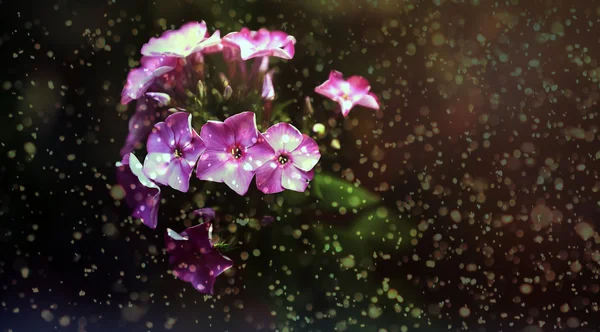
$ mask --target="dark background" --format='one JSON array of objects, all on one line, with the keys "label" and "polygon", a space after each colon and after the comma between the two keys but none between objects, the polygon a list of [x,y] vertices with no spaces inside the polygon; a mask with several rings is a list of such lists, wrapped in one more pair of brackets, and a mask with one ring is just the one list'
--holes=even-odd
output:
[{"label": "dark background", "polygon": [[[598,330],[600,239],[595,229],[600,215],[600,123],[598,109],[600,7],[596,1],[441,1],[191,1],[0,1],[1,112],[0,117],[0,327],[6,331],[136,331],[172,329],[178,331],[230,330],[369,331],[511,331]],[[297,38],[295,59],[280,64],[275,83],[280,100],[297,99],[288,112],[302,112],[304,96],[312,96],[315,111],[325,115],[324,99],[311,92],[334,69],[368,78],[385,107],[380,113],[357,107],[346,120],[334,122],[334,134],[320,141],[326,151],[319,170],[357,184],[378,198],[378,207],[354,213],[324,213],[313,206],[292,206],[275,224],[247,234],[253,240],[227,254],[236,262],[235,271],[218,279],[214,297],[208,299],[168,274],[160,231],[154,232],[128,218],[128,208],[112,198],[110,187],[115,184],[115,166],[133,108],[117,105],[127,70],[139,60],[139,49],[150,37],[190,20],[205,20],[212,31],[217,27],[224,34],[242,27],[283,29]],[[180,225],[193,205],[180,206],[187,196],[167,191],[160,217],[170,225]],[[245,213],[226,196],[212,201],[230,214]],[[391,229],[402,237],[401,245],[385,236]],[[344,247],[341,251],[323,249],[337,241]],[[333,135],[340,139],[341,150],[330,147]],[[343,264],[351,254],[357,261],[355,268]],[[362,212],[375,217],[365,226]]]}]

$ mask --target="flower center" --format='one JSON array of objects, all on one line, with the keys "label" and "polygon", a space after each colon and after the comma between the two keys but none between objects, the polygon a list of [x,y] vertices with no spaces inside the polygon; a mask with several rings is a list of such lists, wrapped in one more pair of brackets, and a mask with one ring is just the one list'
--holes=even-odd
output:
[{"label": "flower center", "polygon": [[176,148],[174,152],[175,157],[177,158],[181,158],[183,156],[183,152],[178,148]]},{"label": "flower center", "polygon": [[231,155],[236,159],[237,159],[241,158],[242,154],[242,153],[241,149],[236,147],[231,150]]},{"label": "flower center", "polygon": [[282,165],[286,164],[289,160],[288,156],[283,154],[278,157],[278,162]]},{"label": "flower center", "polygon": [[341,97],[343,100],[348,100],[350,99],[349,95],[344,93]]}]

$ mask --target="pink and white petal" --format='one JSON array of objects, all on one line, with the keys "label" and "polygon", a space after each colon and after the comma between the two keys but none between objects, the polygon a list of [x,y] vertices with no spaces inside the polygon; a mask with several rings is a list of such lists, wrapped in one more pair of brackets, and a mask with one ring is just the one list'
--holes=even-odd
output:
[{"label": "pink and white petal", "polygon": [[267,131],[263,134],[265,138],[273,148],[276,153],[289,153],[293,151],[300,145],[303,140],[303,134],[296,128],[288,123],[282,122],[274,125],[267,129]]},{"label": "pink and white petal", "polygon": [[310,137],[306,135],[303,135],[303,139],[300,145],[294,150],[290,154],[293,165],[300,169],[304,171],[309,171],[313,169],[319,161],[321,156],[318,145],[315,140]]},{"label": "pink and white petal", "polygon": [[249,147],[255,144],[258,140],[258,132],[256,124],[256,118],[255,113],[251,112],[243,112],[229,117],[223,122],[233,131],[235,138],[235,143],[241,145],[241,147]]},{"label": "pink and white petal", "polygon": [[221,31],[217,30],[209,37],[205,39],[201,42],[194,48],[192,53],[200,52],[208,48],[209,49],[216,47],[219,47],[220,43],[221,43],[220,32]]},{"label": "pink and white petal", "polygon": [[380,108],[380,104],[378,99],[376,95],[372,93],[369,93],[365,95],[356,103],[359,105],[369,108],[378,110]]},{"label": "pink and white petal", "polygon": [[171,128],[164,122],[159,122],[153,127],[151,132],[148,137],[147,141],[146,146],[148,153],[160,153],[173,154],[175,149],[175,137],[173,132]]},{"label": "pink and white petal", "polygon": [[227,151],[227,153],[230,153],[229,149],[231,149],[235,144],[235,136],[233,132],[229,126],[222,122],[216,121],[208,121],[201,129],[200,136],[205,144],[207,149],[222,151]]},{"label": "pink and white petal", "polygon": [[168,172],[168,185],[177,190],[183,192],[187,192],[189,188],[189,182],[191,175],[192,171],[192,167],[186,162],[181,159],[173,159],[170,164]]},{"label": "pink and white petal", "polygon": [[303,192],[305,191],[311,178],[310,174],[297,168],[293,164],[283,168],[282,181],[282,186],[286,189],[294,191]]},{"label": "pink and white petal", "polygon": [[347,82],[349,83],[350,87],[350,95],[362,95],[367,93],[370,89],[370,84],[366,78],[359,76],[352,76],[348,78]]},{"label": "pink and white petal", "polygon": [[161,191],[159,187],[145,176],[142,171],[143,167],[133,153],[124,156],[121,163],[117,163],[118,170],[117,178],[126,191],[126,200],[128,204],[132,209],[132,215],[136,218],[140,218],[145,225],[154,229],[157,225],[158,209],[160,201],[160,197]]},{"label": "pink and white petal", "polygon": [[207,148],[198,160],[196,172],[198,178],[201,180],[217,182],[223,182],[223,173],[226,168],[226,164],[234,162],[234,158],[229,152],[214,150]]},{"label": "pink and white petal", "polygon": [[155,78],[147,71],[142,68],[135,68],[128,73],[127,80],[121,94],[121,104],[126,104],[132,100],[139,99],[154,82]]},{"label": "pink and white petal", "polygon": [[275,93],[272,80],[272,73],[268,73],[264,75],[263,81],[261,95],[262,99],[267,100],[274,100],[275,96]]},{"label": "pink and white petal", "polygon": [[225,183],[232,189],[237,193],[242,196],[246,194],[248,190],[253,177],[254,177],[254,169],[249,163],[245,162],[238,162],[236,163],[229,163],[225,165],[225,169],[223,173],[223,182]]},{"label": "pink and white petal", "polygon": [[244,158],[241,160],[236,160],[227,152],[216,151],[207,149],[200,157],[197,164],[197,177],[202,180],[217,182],[223,182],[240,195],[244,195],[247,191],[254,173],[254,168]]},{"label": "pink and white petal", "polygon": [[154,92],[147,92],[145,95],[149,98],[150,98],[156,101],[159,107],[163,107],[169,105],[171,101],[171,97],[167,94],[166,93]]},{"label": "pink and white petal", "polygon": [[251,164],[254,169],[256,169],[260,167],[269,160],[273,159],[275,156],[275,151],[261,133],[259,136],[257,143],[250,147],[246,149],[245,154],[245,161]]},{"label": "pink and white petal", "polygon": [[144,161],[143,170],[144,175],[151,180],[158,183],[165,185],[169,185],[170,166],[175,156],[171,153],[166,153],[154,152],[147,155]]},{"label": "pink and white petal", "polygon": [[335,101],[343,94],[338,85],[338,82],[330,80],[326,80],[322,85],[317,86],[314,91],[326,97]]},{"label": "pink and white petal", "polygon": [[283,31],[275,30],[274,30],[275,31],[271,31],[269,37],[270,37],[269,46],[280,47],[281,47],[290,42],[289,37],[294,38]]},{"label": "pink and white petal", "polygon": [[144,56],[140,59],[141,67],[152,73],[153,77],[158,77],[163,75],[173,70],[177,65],[177,58],[173,57],[161,56]]},{"label": "pink and white petal", "polygon": [[191,126],[192,114],[185,112],[178,112],[168,116],[165,121],[167,125],[172,131],[174,135],[174,145],[180,147],[185,146],[190,143],[193,137],[193,130]]},{"label": "pink and white petal", "polygon": [[146,56],[170,56],[183,58],[193,53],[198,44],[205,39],[206,31],[206,24],[203,20],[202,22],[190,22],[185,24],[178,30],[170,30],[165,32],[158,38],[151,38],[142,48],[141,53]]},{"label": "pink and white petal", "polygon": [[205,150],[205,144],[195,131],[192,128],[193,134],[193,139],[187,145],[182,148],[182,158],[193,168],[196,164],[200,156]]},{"label": "pink and white petal", "polygon": [[283,170],[283,166],[275,160],[271,160],[256,170],[256,185],[259,190],[266,194],[271,194],[280,192],[284,190],[282,183]]},{"label": "pink and white petal", "polygon": [[287,55],[286,59],[291,59],[294,57],[295,53],[295,47],[296,39],[292,36],[288,36],[287,40],[289,41],[283,46],[283,50]]},{"label": "pink and white petal", "polygon": [[349,113],[350,111],[355,105],[352,101],[348,100],[339,100],[339,102],[343,116],[346,117]]}]

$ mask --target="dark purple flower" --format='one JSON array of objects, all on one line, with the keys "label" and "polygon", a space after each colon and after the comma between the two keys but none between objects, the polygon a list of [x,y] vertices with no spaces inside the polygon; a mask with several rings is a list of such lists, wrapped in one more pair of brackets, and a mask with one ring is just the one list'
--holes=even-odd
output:
[{"label": "dark purple flower", "polygon": [[352,76],[347,79],[349,80],[344,80],[341,72],[335,71],[330,71],[329,79],[319,86],[315,88],[315,92],[325,96],[336,102],[340,105],[343,116],[347,116],[350,111],[355,105],[359,105],[378,110],[380,107],[378,99],[374,94],[370,92],[370,84],[364,77],[358,76]]},{"label": "dark purple flower", "polygon": [[132,152],[124,156],[121,162],[117,162],[117,181],[123,188],[125,192],[125,199],[130,208],[133,209],[132,215],[137,218],[140,218],[145,225],[151,228],[156,228],[157,224],[158,209],[160,201],[161,192],[158,186],[144,175],[142,171],[142,165]]},{"label": "dark purple flower", "polygon": [[216,278],[222,273],[233,266],[233,262],[229,258],[222,255],[219,251],[215,249],[211,241],[212,235],[212,225],[209,221],[189,228],[179,234],[168,228],[165,237],[166,249],[170,256],[169,262],[173,269],[173,275],[182,280],[191,283],[196,290],[206,294],[213,294],[213,288]]},{"label": "dark purple flower", "polygon": [[263,193],[270,194],[280,192],[286,189],[302,192],[306,190],[308,183],[313,177],[313,169],[321,157],[317,143],[310,137],[303,134],[297,129],[289,123],[279,123],[270,127],[263,135],[266,140],[274,150],[274,153],[268,161],[256,171],[256,185]]},{"label": "dark purple flower", "polygon": [[177,30],[171,30],[164,32],[159,38],[152,38],[142,47],[141,54],[148,56],[169,56],[183,58],[207,48],[220,44],[220,32],[217,30],[210,38],[207,30],[206,23],[202,21],[200,22],[190,22],[183,25]]},{"label": "dark purple flower", "polygon": [[144,95],[148,89],[155,81],[159,77],[173,70],[177,64],[177,58],[161,56],[159,57],[142,57],[140,61],[142,66],[131,70],[128,74],[126,83],[122,91],[121,103],[126,104],[133,100],[137,99]]},{"label": "dark purple flower", "polygon": [[239,47],[241,59],[245,60],[256,57],[271,56],[287,59],[293,58],[295,51],[294,45],[297,41],[293,36],[281,31],[270,31],[266,29],[261,29],[257,31],[251,31],[247,28],[243,28],[238,32],[232,32],[223,37],[223,43]]},{"label": "dark purple flower", "polygon": [[240,195],[244,195],[248,189],[256,168],[261,166],[274,153],[257,129],[256,124],[255,114],[251,112],[243,112],[227,118],[224,122],[210,121],[202,127],[200,135],[206,146],[206,150],[200,157],[197,164],[197,175],[199,179],[204,180],[225,183]]},{"label": "dark purple flower", "polygon": [[147,144],[148,155],[146,157],[143,168],[145,174],[151,179],[164,185],[168,185],[175,189],[183,192],[187,192],[189,188],[189,181],[194,166],[205,148],[204,144],[201,138],[191,126],[191,114],[184,112],[177,112],[167,117],[165,122],[161,122],[155,125],[148,137]]}]

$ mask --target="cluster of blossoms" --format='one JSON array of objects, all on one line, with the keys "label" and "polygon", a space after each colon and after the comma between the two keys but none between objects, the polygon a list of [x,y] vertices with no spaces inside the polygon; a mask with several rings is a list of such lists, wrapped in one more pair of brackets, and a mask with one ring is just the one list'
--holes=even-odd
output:
[{"label": "cluster of blossoms", "polygon": [[[245,111],[227,117],[222,121],[216,121],[217,115],[211,112],[211,98],[220,104],[224,101],[233,101],[240,110],[262,104],[263,115],[268,125],[271,102],[275,97],[273,82],[273,70],[269,70],[269,57],[293,59],[295,51],[295,38],[283,32],[263,29],[252,31],[245,28],[238,32],[232,32],[221,38],[219,30],[209,35],[205,22],[192,22],[184,25],[178,30],[167,31],[158,38],[152,38],[142,48],[141,66],[130,71],[120,100],[124,105],[136,99],[136,111],[129,121],[129,134],[121,151],[122,159],[117,165],[117,180],[125,191],[125,200],[133,210],[132,215],[151,228],[157,228],[158,210],[161,199],[161,184],[183,192],[188,192],[192,173],[200,180],[224,183],[239,195],[246,195],[254,177],[259,192],[271,194],[286,190],[305,191],[321,156],[316,141],[289,123],[283,122],[274,124],[263,132],[259,131],[255,112]],[[199,291],[212,294],[215,278],[234,264],[216,249],[211,240],[212,222],[215,214],[212,209],[196,210],[204,219],[204,223],[189,228],[180,233],[167,229],[165,239],[174,275],[192,284]],[[354,76],[344,80],[340,72],[332,71],[327,81],[314,90],[338,103],[344,116],[357,104],[379,110],[379,103],[365,78]],[[211,75],[206,60],[215,54],[221,54],[226,68],[217,75]],[[144,140],[147,153],[142,164],[133,152]],[[210,88],[210,79],[219,78],[222,89]],[[199,133],[194,129],[194,123],[202,124]],[[254,61],[249,69],[246,63],[250,59]]]}]

